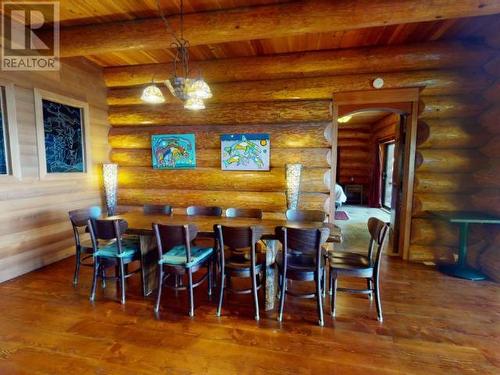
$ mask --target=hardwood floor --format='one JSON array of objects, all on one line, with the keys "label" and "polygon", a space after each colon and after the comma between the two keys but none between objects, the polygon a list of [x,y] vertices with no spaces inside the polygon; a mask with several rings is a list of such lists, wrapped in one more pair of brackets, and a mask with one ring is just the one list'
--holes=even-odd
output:
[{"label": "hardwood floor", "polygon": [[385,322],[380,324],[376,319],[375,305],[362,296],[339,294],[336,321],[326,314],[324,328],[317,326],[314,300],[302,300],[287,298],[283,323],[276,322],[276,312],[262,313],[260,323],[253,321],[251,296],[230,296],[225,299],[222,318],[215,317],[216,304],[208,302],[204,288],[196,294],[196,316],[191,320],[187,315],[187,303],[185,293],[176,298],[172,292],[163,297],[161,316],[156,320],[153,310],[153,299],[140,298],[138,278],[130,280],[126,307],[117,302],[114,283],[109,283],[105,292],[98,291],[95,304],[89,303],[90,269],[84,267],[78,287],[72,288],[73,258],[65,260],[0,285],[0,374],[229,374],[454,374],[498,374],[500,370],[500,356],[498,350],[500,331],[500,287],[490,282],[470,282],[450,278],[422,265],[406,264],[398,260],[385,258],[382,274],[382,296]]}]

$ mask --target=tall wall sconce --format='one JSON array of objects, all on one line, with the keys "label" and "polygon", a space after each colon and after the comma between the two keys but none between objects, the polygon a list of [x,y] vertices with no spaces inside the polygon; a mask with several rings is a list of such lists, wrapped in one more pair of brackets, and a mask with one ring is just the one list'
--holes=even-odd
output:
[{"label": "tall wall sconce", "polygon": [[107,164],[103,164],[103,177],[105,193],[106,203],[108,216],[112,216],[115,214],[117,202],[117,179],[118,165],[109,163]]},{"label": "tall wall sconce", "polygon": [[286,164],[286,187],[287,209],[297,209],[299,199],[302,164]]}]

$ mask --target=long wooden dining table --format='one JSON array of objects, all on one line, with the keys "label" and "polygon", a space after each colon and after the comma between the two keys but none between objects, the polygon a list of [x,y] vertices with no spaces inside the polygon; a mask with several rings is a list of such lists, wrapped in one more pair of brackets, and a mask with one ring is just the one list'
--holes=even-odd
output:
[{"label": "long wooden dining table", "polygon": [[277,251],[277,243],[275,235],[275,228],[281,226],[297,228],[328,228],[330,232],[328,242],[335,242],[340,243],[342,239],[340,228],[331,223],[319,222],[298,222],[275,219],[235,218],[208,216],[191,216],[175,214],[171,216],[151,214],[135,211],[109,217],[114,219],[118,218],[126,220],[128,224],[127,234],[139,236],[142,265],[143,269],[142,276],[143,293],[145,297],[150,294],[157,288],[157,267],[158,255],[152,227],[153,223],[172,225],[195,224],[198,229],[198,235],[204,237],[214,237],[214,225],[218,224],[228,226],[260,226],[264,232],[262,238],[266,243],[266,275],[265,292],[266,310],[273,309],[276,295],[276,275],[272,266],[275,262]]}]

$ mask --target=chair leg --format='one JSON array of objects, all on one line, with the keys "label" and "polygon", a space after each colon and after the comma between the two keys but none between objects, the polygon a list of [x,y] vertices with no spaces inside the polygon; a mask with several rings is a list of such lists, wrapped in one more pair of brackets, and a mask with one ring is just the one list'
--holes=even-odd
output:
[{"label": "chair leg", "polygon": [[77,246],[75,260],[75,268],[73,281],[73,285],[76,286],[78,283],[79,279],[80,261],[80,250]]},{"label": "chair leg", "polygon": [[189,316],[192,317],[194,316],[194,303],[193,286],[192,271],[190,267],[188,270],[188,279],[189,299],[190,308],[189,312]]},{"label": "chair leg", "polygon": [[324,326],[323,309],[323,299],[322,282],[321,277],[323,273],[321,272],[317,274],[316,281],[316,295],[317,299],[318,319],[318,323],[320,326]]},{"label": "chair leg", "polygon": [[92,284],[90,297],[90,301],[94,301],[95,299],[95,295],[96,291],[97,281],[99,270],[99,261],[97,257],[95,257],[94,260],[94,265],[93,280]]},{"label": "chair leg", "polygon": [[175,274],[174,279],[174,285],[176,289],[175,290],[175,296],[178,297],[178,292],[177,288],[179,287],[179,276],[176,272]]},{"label": "chair leg", "polygon": [[333,272],[332,268],[329,268],[329,294],[331,297],[332,293],[333,277],[334,272]]},{"label": "chair leg", "polygon": [[380,289],[379,280],[378,276],[375,276],[374,280],[375,298],[376,302],[377,314],[378,321],[382,322],[383,320],[382,309],[381,302]]},{"label": "chair leg", "polygon": [[211,299],[212,293],[213,283],[213,279],[212,264],[213,260],[211,259],[209,259],[207,264],[208,282],[208,295],[209,299]]},{"label": "chair leg", "polygon": [[326,271],[326,267],[324,267],[323,270],[322,281],[321,279],[322,285],[322,297],[325,298],[326,298],[326,276],[327,278]]},{"label": "chair leg", "polygon": [[368,295],[368,297],[371,301],[373,298],[373,282],[371,278],[368,278],[367,281],[367,289],[371,290],[371,291]]},{"label": "chair leg", "polygon": [[105,269],[106,268],[102,267],[101,277],[102,277],[101,285],[104,290],[106,287],[106,278]]},{"label": "chair leg", "polygon": [[119,264],[116,264],[115,267],[115,276],[116,288],[116,292],[118,293],[120,289],[120,269]]},{"label": "chair leg", "polygon": [[337,275],[331,268],[330,270],[331,273],[330,278],[330,288],[332,289],[331,304],[331,316],[335,318],[336,312],[336,302],[337,290],[338,282]]},{"label": "chair leg", "polygon": [[161,297],[163,280],[163,267],[160,263],[159,265],[158,276],[158,288],[156,301],[154,309],[155,312],[158,312],[160,308]]},{"label": "chair leg", "polygon": [[255,320],[258,321],[260,320],[259,307],[257,283],[257,277],[256,272],[255,265],[252,265],[251,269],[252,285],[252,291],[254,302],[255,316]]},{"label": "chair leg", "polygon": [[121,292],[121,304],[125,304],[126,300],[125,294],[126,294],[125,275],[125,266],[122,259],[120,259],[119,262],[119,272],[120,276]]},{"label": "chair leg", "polygon": [[219,277],[220,279],[219,298],[218,306],[216,315],[220,317],[221,313],[222,304],[223,302],[224,290],[225,278],[225,274],[224,270],[221,269],[221,272]]},{"label": "chair leg", "polygon": [[282,322],[283,318],[283,314],[285,298],[287,285],[287,281],[284,272],[281,273],[280,282],[280,287],[279,285],[280,293],[280,301],[278,317],[278,321]]}]

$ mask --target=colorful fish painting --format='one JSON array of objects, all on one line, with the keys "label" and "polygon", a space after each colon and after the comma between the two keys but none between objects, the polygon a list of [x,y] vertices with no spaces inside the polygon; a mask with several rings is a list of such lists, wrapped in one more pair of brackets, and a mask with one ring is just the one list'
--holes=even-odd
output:
[{"label": "colorful fish painting", "polygon": [[264,171],[269,170],[270,148],[270,139],[268,134],[225,134],[221,136],[221,166],[222,170],[247,170]]},{"label": "colorful fish painting", "polygon": [[194,134],[174,134],[170,135],[152,135],[151,139],[152,151],[152,160],[153,168],[160,169],[179,169],[192,168],[196,167],[195,138]]}]

